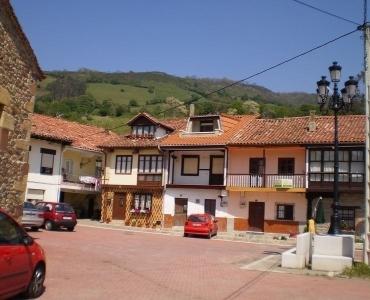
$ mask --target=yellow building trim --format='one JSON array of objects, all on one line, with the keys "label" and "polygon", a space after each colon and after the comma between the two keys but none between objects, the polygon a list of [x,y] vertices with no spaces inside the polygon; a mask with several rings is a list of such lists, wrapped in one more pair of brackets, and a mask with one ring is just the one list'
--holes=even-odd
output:
[{"label": "yellow building trim", "polygon": [[256,188],[236,187],[228,187],[230,186],[226,187],[226,190],[230,191],[241,192],[283,192],[288,193],[286,192],[293,193],[305,193],[307,189],[303,188]]}]

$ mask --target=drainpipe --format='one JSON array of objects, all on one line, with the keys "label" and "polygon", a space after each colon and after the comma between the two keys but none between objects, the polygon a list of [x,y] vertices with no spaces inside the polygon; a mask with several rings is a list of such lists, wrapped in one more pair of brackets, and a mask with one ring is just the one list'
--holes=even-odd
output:
[{"label": "drainpipe", "polygon": [[61,172],[63,163],[64,162],[63,155],[65,151],[66,150],[64,145],[62,144],[61,144],[59,164],[58,176],[59,176],[58,182],[57,195],[57,202],[60,202],[61,184],[63,179],[62,176]]}]

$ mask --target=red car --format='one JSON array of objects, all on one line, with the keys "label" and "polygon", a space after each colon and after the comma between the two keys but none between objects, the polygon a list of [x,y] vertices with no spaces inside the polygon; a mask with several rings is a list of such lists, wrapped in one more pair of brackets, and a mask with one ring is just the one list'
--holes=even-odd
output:
[{"label": "red car", "polygon": [[48,202],[40,202],[36,204],[37,209],[38,208],[44,211],[44,223],[43,225],[46,230],[53,230],[61,227],[65,227],[69,231],[73,231],[77,223],[76,215],[73,209],[70,205],[66,203]]},{"label": "red car", "polygon": [[24,293],[26,297],[33,298],[40,296],[44,290],[43,284],[45,279],[46,269],[45,257],[43,249],[33,240],[18,223],[2,210],[0,208],[0,299],[4,299],[16,295],[20,293]]},{"label": "red car", "polygon": [[186,237],[190,235],[199,235],[206,236],[210,239],[213,235],[217,235],[218,228],[217,221],[212,215],[208,214],[194,214],[190,215],[185,223],[184,230],[184,236]]}]

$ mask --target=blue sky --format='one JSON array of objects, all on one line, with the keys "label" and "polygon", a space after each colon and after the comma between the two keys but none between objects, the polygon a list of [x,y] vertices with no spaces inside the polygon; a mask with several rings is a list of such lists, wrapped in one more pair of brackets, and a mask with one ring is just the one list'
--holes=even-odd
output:
[{"label": "blue sky", "polygon": [[[12,0],[12,4],[18,18],[35,51],[41,66],[44,70],[76,70],[83,67],[103,71],[160,71],[180,76],[189,76],[240,79],[350,31],[356,26],[302,6],[291,0],[185,0],[181,1],[167,0],[72,0],[68,1],[32,0]],[[327,69],[335,59],[343,66],[343,80],[352,74],[357,74],[363,67],[363,45],[361,31],[286,65],[248,81],[262,85],[274,91],[283,92],[299,91],[314,92],[316,83],[320,76],[328,74]],[[359,23],[363,21],[363,0],[304,0],[305,2]]]}]

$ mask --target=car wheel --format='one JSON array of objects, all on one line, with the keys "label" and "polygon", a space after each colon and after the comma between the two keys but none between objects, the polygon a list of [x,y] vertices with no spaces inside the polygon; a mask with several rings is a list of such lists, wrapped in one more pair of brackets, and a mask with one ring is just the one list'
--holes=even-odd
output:
[{"label": "car wheel", "polygon": [[211,239],[212,235],[212,232],[210,230],[209,233],[207,237],[209,239]]},{"label": "car wheel", "polygon": [[33,226],[32,228],[31,226],[31,231],[33,231],[37,232],[39,229],[39,227],[37,227]]},{"label": "car wheel", "polygon": [[52,222],[53,221],[49,221],[49,220],[45,222],[45,229],[49,231],[53,230],[54,228],[54,226]]},{"label": "car wheel", "polygon": [[36,298],[40,296],[43,293],[44,289],[45,271],[45,267],[41,265],[37,266],[34,272],[30,283],[25,293],[25,297],[28,298]]},{"label": "car wheel", "polygon": [[74,227],[67,227],[67,230],[71,232],[74,231]]}]

